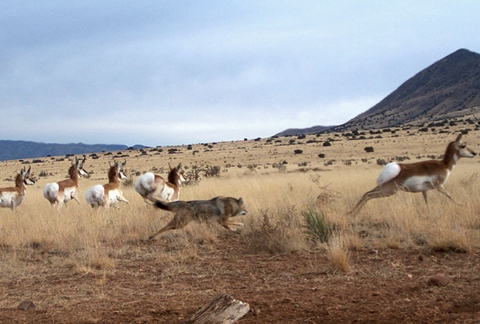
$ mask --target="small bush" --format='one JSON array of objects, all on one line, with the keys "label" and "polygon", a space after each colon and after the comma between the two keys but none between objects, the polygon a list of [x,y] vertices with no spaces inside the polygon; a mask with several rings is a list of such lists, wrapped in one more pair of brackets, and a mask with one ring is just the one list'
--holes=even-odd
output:
[{"label": "small bush", "polygon": [[365,152],[369,153],[373,153],[374,152],[374,148],[370,146],[368,147],[366,147],[364,148]]},{"label": "small bush", "polygon": [[259,222],[249,234],[245,235],[247,247],[248,250],[254,253],[259,253],[266,252],[272,254],[280,254],[299,250],[306,247],[305,241],[299,233],[301,229],[298,219],[298,215],[294,207],[283,210],[274,215],[269,215],[268,211],[260,211],[263,215]]}]

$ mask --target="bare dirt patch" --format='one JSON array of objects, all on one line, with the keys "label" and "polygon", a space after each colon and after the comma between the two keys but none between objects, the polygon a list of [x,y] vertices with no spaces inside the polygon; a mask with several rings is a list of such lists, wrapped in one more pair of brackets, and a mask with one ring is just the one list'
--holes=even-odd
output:
[{"label": "bare dirt patch", "polygon": [[[2,323],[179,323],[190,318],[198,309],[222,292],[249,304],[252,309],[238,323],[477,323],[480,319],[480,270],[478,250],[468,253],[430,253],[420,250],[370,250],[350,251],[351,270],[347,273],[331,273],[326,251],[299,251],[282,255],[254,254],[247,251],[244,236],[225,232],[214,242],[200,242],[196,248],[196,254],[167,267],[164,260],[159,260],[160,252],[177,249],[173,241],[163,237],[153,242],[138,242],[124,246],[122,254],[114,259],[114,270],[98,270],[76,274],[61,254],[30,248],[17,252],[17,256],[25,265],[25,274],[17,276],[16,280],[1,279],[1,299],[0,318]],[[33,302],[36,307],[25,310],[16,308],[24,300]]]}]

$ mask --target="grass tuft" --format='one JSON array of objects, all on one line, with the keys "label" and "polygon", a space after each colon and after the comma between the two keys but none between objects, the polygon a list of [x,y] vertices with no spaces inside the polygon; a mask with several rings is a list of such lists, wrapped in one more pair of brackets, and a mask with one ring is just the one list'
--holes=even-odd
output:
[{"label": "grass tuft", "polygon": [[332,235],[333,231],[333,227],[327,219],[325,215],[321,210],[316,210],[310,209],[302,212],[304,223],[305,233],[310,240],[322,243],[328,243]]}]

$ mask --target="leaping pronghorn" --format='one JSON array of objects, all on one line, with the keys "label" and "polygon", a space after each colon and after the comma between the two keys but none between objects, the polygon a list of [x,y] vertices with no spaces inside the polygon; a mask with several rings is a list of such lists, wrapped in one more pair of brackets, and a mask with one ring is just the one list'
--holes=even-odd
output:
[{"label": "leaping pronghorn", "polygon": [[16,176],[15,179],[15,187],[0,188],[0,207],[6,207],[10,208],[15,211],[16,207],[20,206],[26,194],[26,185],[32,185],[35,183],[34,179],[30,178],[31,165],[26,171],[24,167]]},{"label": "leaping pronghorn", "polygon": [[399,190],[410,192],[422,192],[425,201],[428,205],[427,190],[436,189],[449,198],[454,201],[454,200],[444,187],[444,185],[459,159],[463,157],[472,158],[477,154],[471,150],[464,144],[460,142],[462,134],[459,134],[455,141],[449,143],[442,160],[431,160],[408,164],[403,164],[395,162],[391,162],[385,165],[381,171],[377,179],[377,187],[365,193],[360,200],[350,212],[350,214],[358,212],[368,200],[375,198],[387,197],[393,195]]},{"label": "leaping pronghorn", "polygon": [[57,203],[59,209],[65,204],[72,199],[76,200],[78,204],[80,203],[77,197],[78,190],[79,186],[79,181],[80,177],[89,177],[88,173],[83,167],[84,162],[86,161],[86,156],[81,162],[76,156],[74,161],[68,170],[69,179],[66,179],[58,182],[50,183],[46,184],[43,189],[43,194],[46,199],[50,202],[52,206]]},{"label": "leaping pronghorn", "polygon": [[158,175],[148,172],[139,177],[136,181],[134,186],[136,191],[142,196],[147,203],[155,203],[157,199],[159,199],[170,202],[179,200],[180,190],[181,185],[185,180],[181,173],[180,174],[181,163],[177,166],[172,168],[169,163],[170,171],[168,175],[168,181]]},{"label": "leaping pronghorn", "polygon": [[124,173],[123,169],[126,163],[126,159],[120,166],[118,161],[114,161],[114,164],[110,166],[108,173],[109,183],[102,185],[99,184],[92,187],[87,191],[85,197],[88,203],[95,209],[101,206],[105,207],[107,210],[110,206],[114,207],[118,207],[118,203],[121,201],[126,203],[130,206],[128,200],[124,198],[122,191],[120,189],[120,181],[127,178]]}]

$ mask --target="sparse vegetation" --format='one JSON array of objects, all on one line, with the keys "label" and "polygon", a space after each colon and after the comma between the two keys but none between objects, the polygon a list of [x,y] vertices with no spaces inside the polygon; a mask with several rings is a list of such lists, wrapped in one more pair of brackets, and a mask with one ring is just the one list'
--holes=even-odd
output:
[{"label": "sparse vegetation", "polygon": [[[94,184],[105,183],[108,164],[117,153],[97,153],[98,158],[87,163],[92,178],[81,180],[80,206],[74,204],[59,212],[52,210],[40,191],[46,183],[65,177],[70,160],[54,157],[31,167],[40,179],[28,190],[25,200],[15,214],[2,208],[0,221],[0,272],[5,283],[1,308],[12,308],[21,301],[24,291],[30,291],[41,315],[52,309],[50,303],[56,304],[55,313],[76,308],[85,322],[90,322],[84,298],[101,310],[113,308],[118,316],[124,308],[134,309],[130,302],[146,302],[153,311],[147,314],[156,320],[166,317],[178,319],[178,314],[169,313],[158,305],[169,302],[165,309],[190,311],[197,306],[172,304],[189,298],[205,298],[212,290],[240,291],[259,305],[270,298],[283,303],[291,289],[302,288],[301,293],[294,291],[295,296],[308,291],[312,298],[327,298],[326,291],[339,294],[353,281],[362,285],[380,280],[396,289],[404,289],[405,282],[416,287],[415,293],[403,293],[403,300],[425,292],[425,270],[438,262],[441,271],[459,271],[458,286],[467,275],[465,267],[446,269],[447,261],[468,259],[469,267],[479,252],[480,224],[478,220],[480,184],[477,159],[462,160],[445,187],[462,204],[454,204],[435,192],[429,194],[430,205],[426,207],[421,194],[400,193],[393,197],[370,201],[357,216],[347,216],[347,212],[365,191],[373,187],[384,161],[438,158],[459,129],[451,129],[449,134],[421,132],[410,126],[395,133],[382,132],[384,138],[351,140],[334,134],[307,135],[300,155],[294,154],[294,147],[283,137],[266,145],[253,140],[230,143],[217,143],[206,153],[200,143],[182,149],[190,154],[158,149],[144,154],[129,152],[128,164],[131,178],[123,182],[121,188],[133,207],[93,212],[83,199],[83,192]],[[246,226],[237,233],[228,232],[217,224],[189,224],[186,228],[166,233],[153,242],[145,242],[146,238],[169,221],[171,216],[145,203],[132,187],[136,177],[151,169],[165,177],[169,164],[175,165],[181,162],[184,166],[184,176],[192,185],[182,189],[181,200],[208,199],[219,195],[243,197],[249,214],[238,217]],[[18,160],[2,163],[2,179],[11,178],[18,166]],[[385,298],[396,295],[386,285],[377,289]],[[478,136],[476,130],[470,130],[465,140],[473,144]],[[449,293],[429,290],[433,299],[442,298]],[[50,302],[52,286],[62,292]],[[375,146],[375,154],[365,154],[365,146]],[[321,144],[335,137],[335,144],[330,147]],[[413,280],[405,279],[412,272]],[[205,171],[210,169],[211,175],[207,177]],[[463,284],[454,290],[467,288]],[[182,292],[186,285],[191,291]]]}]

